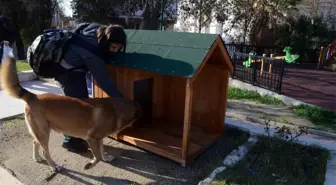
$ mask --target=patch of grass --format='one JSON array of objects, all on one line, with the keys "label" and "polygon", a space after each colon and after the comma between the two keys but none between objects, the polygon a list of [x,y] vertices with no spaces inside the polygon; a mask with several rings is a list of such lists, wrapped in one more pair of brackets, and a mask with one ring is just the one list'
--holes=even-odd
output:
[{"label": "patch of grass", "polygon": [[263,104],[282,105],[283,103],[282,101],[278,99],[273,97],[263,96],[254,91],[244,90],[237,88],[233,87],[229,87],[228,92],[228,97],[229,99],[242,100],[250,100],[259,102]]},{"label": "patch of grass", "polygon": [[291,125],[295,125],[294,124],[292,121],[288,120],[285,118],[279,118],[279,122]]},{"label": "patch of grass", "polygon": [[16,64],[18,73],[19,72],[24,71],[31,70],[31,68],[29,64],[25,61],[17,61]]},{"label": "patch of grass", "polygon": [[284,143],[285,141],[273,138],[261,137],[255,147],[248,153],[246,157],[233,167],[228,169],[217,175],[217,179],[211,185],[281,185],[324,185],[326,166],[329,155],[329,151],[322,149],[313,147],[309,147],[293,143]]},{"label": "patch of grass", "polygon": [[1,123],[5,128],[15,127],[16,125],[21,123],[24,122],[25,118],[24,119],[24,115],[18,115],[20,116],[13,117],[6,119],[1,120],[0,124]]},{"label": "patch of grass", "polygon": [[315,125],[320,126],[324,126],[332,129],[336,129],[336,113],[333,112],[329,110],[317,107],[314,107],[306,105],[298,105],[300,106],[296,106],[292,107],[294,112],[299,116],[309,120],[310,121]]},{"label": "patch of grass", "polygon": [[279,118],[266,115],[264,115],[260,117],[262,119],[271,121],[278,122],[291,125],[293,125],[295,124],[291,121],[283,117],[279,117]]},{"label": "patch of grass", "polygon": [[259,110],[256,110],[256,113],[263,114],[264,114],[264,112]]}]

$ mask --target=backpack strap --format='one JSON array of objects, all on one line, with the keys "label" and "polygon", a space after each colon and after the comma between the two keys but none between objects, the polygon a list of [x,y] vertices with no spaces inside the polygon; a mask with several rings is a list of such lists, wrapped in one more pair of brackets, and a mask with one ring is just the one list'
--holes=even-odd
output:
[{"label": "backpack strap", "polygon": [[70,31],[76,34],[80,34],[83,29],[90,25],[90,23],[86,23],[85,21],[85,23],[81,23],[79,24],[73,29]]},{"label": "backpack strap", "polygon": [[3,55],[4,47],[3,49],[3,44],[0,44],[0,66],[1,66]]},{"label": "backpack strap", "polygon": [[[76,33],[74,34],[73,34],[71,38],[67,44],[65,46],[65,52],[70,44],[73,44],[83,48],[94,54],[98,57],[102,58],[105,61],[104,55],[102,51],[94,45],[91,43],[85,40],[84,36],[80,35]],[[74,67],[70,69],[67,70],[67,72],[70,72],[78,69],[85,68],[85,65],[79,65],[81,66]],[[64,52],[63,55],[65,54]]]},{"label": "backpack strap", "polygon": [[74,34],[71,39],[70,38],[69,44],[73,44],[83,48],[91,52],[97,56],[103,58],[103,56],[104,56],[102,51],[97,47],[91,43],[87,41],[86,41],[84,37],[77,34]]}]

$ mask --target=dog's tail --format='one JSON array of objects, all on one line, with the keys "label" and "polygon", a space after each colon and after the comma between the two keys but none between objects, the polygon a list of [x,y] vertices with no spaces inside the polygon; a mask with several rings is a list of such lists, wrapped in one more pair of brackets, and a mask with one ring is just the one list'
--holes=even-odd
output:
[{"label": "dog's tail", "polygon": [[32,100],[36,99],[36,95],[30,92],[23,88],[22,87],[19,82],[19,79],[17,74],[16,63],[15,59],[9,56],[4,59],[4,60],[1,65],[0,72],[0,84],[1,86],[4,90],[6,92],[11,96],[15,98],[20,99],[26,102],[27,103]]}]

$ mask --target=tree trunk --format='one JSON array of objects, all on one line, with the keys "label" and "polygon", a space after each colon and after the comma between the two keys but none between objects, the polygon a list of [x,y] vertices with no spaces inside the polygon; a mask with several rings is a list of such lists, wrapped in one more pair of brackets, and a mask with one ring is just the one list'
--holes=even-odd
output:
[{"label": "tree trunk", "polygon": [[158,2],[154,2],[154,0],[150,0],[153,2],[149,3],[147,2],[145,6],[143,16],[144,24],[143,29],[150,30],[157,30],[159,25],[159,17],[160,3]]},{"label": "tree trunk", "polygon": [[202,15],[203,17],[202,10],[203,0],[200,1],[199,10],[198,25],[198,33],[201,33],[202,27],[203,26],[202,21]]},{"label": "tree trunk", "polygon": [[243,37],[243,43],[246,44],[246,40],[248,27],[248,23],[246,22],[248,22],[246,18],[244,21]]}]

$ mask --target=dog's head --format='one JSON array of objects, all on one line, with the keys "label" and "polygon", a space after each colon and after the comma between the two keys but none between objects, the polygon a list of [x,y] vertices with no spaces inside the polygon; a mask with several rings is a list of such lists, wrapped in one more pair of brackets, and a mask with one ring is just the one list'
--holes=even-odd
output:
[{"label": "dog's head", "polygon": [[133,107],[133,112],[132,116],[130,120],[130,124],[127,126],[130,126],[135,122],[140,119],[143,115],[143,112],[141,104],[137,102],[134,101],[132,102],[131,103]]},{"label": "dog's head", "polygon": [[122,121],[118,124],[123,124],[118,126],[120,131],[133,125],[134,121],[135,122],[142,117],[143,113],[142,106],[138,102],[132,101],[125,101],[127,102],[123,102],[127,105],[124,110],[126,111],[121,115],[119,115]]}]

